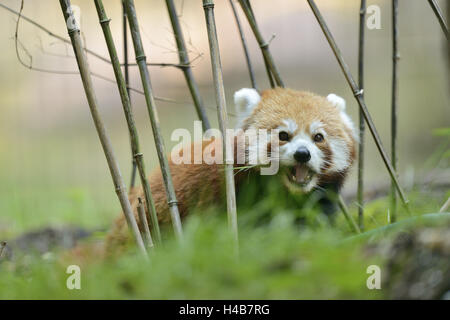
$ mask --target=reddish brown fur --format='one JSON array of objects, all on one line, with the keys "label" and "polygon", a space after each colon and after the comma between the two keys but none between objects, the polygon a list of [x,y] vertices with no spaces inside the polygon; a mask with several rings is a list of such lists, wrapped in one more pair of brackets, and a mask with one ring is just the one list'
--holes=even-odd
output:
[{"label": "reddish brown fur", "polygon": [[[289,89],[279,89],[265,90],[262,95],[262,99],[249,118],[244,122],[243,129],[256,128],[273,129],[280,125],[280,120],[288,118],[296,121],[299,130],[307,128],[312,121],[319,120],[325,124],[328,135],[344,140],[351,149],[351,163],[355,157],[355,142],[352,136],[351,129],[344,126],[337,110],[327,99],[308,92],[301,92]],[[181,217],[185,218],[190,208],[195,207],[202,207],[222,201],[223,179],[222,165],[194,164],[186,164],[176,165],[170,160],[170,168],[177,198]],[[160,169],[153,171],[149,178],[153,197],[160,224],[170,223],[170,218],[165,189]],[[106,248],[107,253],[114,252],[128,242],[128,232],[125,220],[122,215],[117,220],[107,239]],[[322,175],[321,181],[325,183],[343,179],[346,172]],[[137,197],[144,199],[142,190],[138,188],[130,191],[130,200],[136,213]],[[320,147],[328,158],[332,156],[325,143]],[[211,143],[205,141],[202,145],[203,149]],[[193,145],[190,150],[193,154]]]}]

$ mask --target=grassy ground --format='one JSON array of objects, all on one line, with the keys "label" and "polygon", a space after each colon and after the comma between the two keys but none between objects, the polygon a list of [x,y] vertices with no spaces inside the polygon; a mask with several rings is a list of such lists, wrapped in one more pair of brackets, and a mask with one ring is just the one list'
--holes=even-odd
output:
[{"label": "grassy ground", "polygon": [[[385,259],[383,255],[367,253],[367,243],[376,243],[387,236],[380,233],[378,237],[364,237],[359,241],[343,241],[352,235],[344,219],[339,215],[335,227],[321,225],[312,227],[294,225],[290,214],[279,213],[267,225],[256,227],[242,226],[240,230],[240,250],[237,258],[223,213],[194,216],[185,223],[185,242],[181,245],[173,239],[168,239],[164,245],[150,255],[150,261],[146,262],[138,253],[131,250],[128,254],[112,261],[98,261],[82,262],[77,257],[61,258],[58,254],[44,259],[30,255],[0,264],[0,299],[26,298],[61,299],[127,298],[136,299],[224,299],[229,298],[248,299],[375,299],[384,297],[384,290],[367,290],[367,266],[374,264],[382,266]],[[367,205],[367,229],[374,229],[385,224],[387,199],[380,199]],[[439,201],[421,193],[410,194],[414,202],[413,215],[435,209]],[[70,264],[81,265],[81,290],[68,290],[66,286],[67,275],[66,270]],[[407,216],[401,209],[400,218],[405,220]],[[408,226],[410,228],[424,223],[420,221]],[[98,236],[87,241],[94,242]]]}]

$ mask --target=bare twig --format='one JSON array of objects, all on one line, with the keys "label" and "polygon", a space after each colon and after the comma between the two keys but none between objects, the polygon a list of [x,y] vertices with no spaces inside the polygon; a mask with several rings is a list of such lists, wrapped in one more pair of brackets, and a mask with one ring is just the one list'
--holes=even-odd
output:
[{"label": "bare twig", "polygon": [[107,16],[102,1],[100,0],[95,0],[95,4],[109,53],[118,87],[130,137],[132,153],[132,157],[136,165],[139,172],[141,183],[143,187],[146,202],[149,215],[152,222],[153,233],[156,237],[157,242],[161,243],[161,238],[159,226],[153,199],[151,195],[151,191],[149,182],[146,176],[145,166],[143,156],[140,150],[138,134],[136,127],[133,113],[124,78],[121,70],[117,53],[111,31],[109,25],[110,20]]},{"label": "bare twig", "polygon": [[[357,195],[358,209],[358,224],[360,229],[364,231],[364,151],[365,143],[364,139],[365,135],[365,128],[364,117],[361,110],[359,110],[359,138],[358,173]],[[361,0],[360,10],[359,31],[358,63],[358,76],[359,88],[364,91],[364,56],[365,34],[365,26],[366,4],[366,0]]]},{"label": "bare twig", "polygon": [[[392,36],[393,54],[392,77],[392,87],[391,122],[391,161],[393,169],[396,170],[397,166],[397,124],[398,102],[398,62],[400,58],[398,50],[398,0],[392,0]],[[391,223],[396,222],[397,218],[397,200],[395,187],[394,182],[392,182],[391,191]]]},{"label": "bare twig", "polygon": [[189,88],[199,119],[202,121],[203,130],[207,131],[211,127],[207,116],[202,98],[201,98],[198,86],[194,78],[190,65],[188,53],[183,34],[176,10],[173,0],[166,0],[166,4],[171,22],[178,50],[179,60],[179,65],[184,65],[187,67],[180,69],[183,71],[185,79]]},{"label": "bare twig", "polygon": [[123,179],[121,175],[117,159],[116,158],[108,135],[97,107],[97,99],[93,87],[88,65],[86,60],[86,56],[81,43],[80,32],[74,17],[69,0],[60,0],[60,3],[64,19],[67,25],[68,32],[70,37],[86,95],[94,123],[107,160],[116,191],[118,197],[129,228],[141,252],[146,255],[146,250],[135,219],[128,197]]},{"label": "bare twig", "polygon": [[[62,70],[58,70],[46,69],[33,66],[32,61],[32,56],[21,42],[18,34],[20,20],[25,18],[21,13],[23,9],[22,5],[20,11],[16,14],[18,14],[18,19],[16,23],[16,27],[14,39],[15,39],[15,45],[16,55],[20,64],[26,68],[30,70],[45,73],[57,74],[66,75],[70,75],[79,74],[79,71]],[[98,78],[111,83],[116,83],[116,81],[114,80],[94,72],[90,72],[91,76]],[[30,64],[28,64],[22,60],[19,51],[19,45],[30,59]],[[155,100],[157,100],[174,103],[178,103],[177,101],[169,98],[155,97]],[[144,94],[142,91],[128,85],[127,89],[142,95]],[[82,47],[85,52],[90,52],[86,47]]]},{"label": "bare twig", "polygon": [[250,56],[248,49],[247,44],[245,37],[239,17],[238,13],[234,4],[234,0],[229,0],[235,19],[241,40],[241,41],[243,48],[248,70],[251,83],[253,88],[257,90],[257,86],[253,68],[251,61]]},{"label": "bare twig", "polygon": [[148,223],[145,212],[144,205],[141,198],[139,196],[138,201],[139,203],[137,208],[138,212],[140,225],[142,230],[142,235],[145,243],[148,249],[150,249],[154,247],[153,241],[151,235]]},{"label": "bare twig", "polygon": [[[128,49],[128,42],[127,21],[126,14],[123,2],[122,3],[122,21],[123,43],[123,51],[124,61],[123,65],[124,69],[125,81],[128,98],[131,103],[131,96],[129,87],[129,63],[128,58],[129,60]],[[132,154],[132,166],[130,182],[130,190],[134,188],[135,184],[137,168],[137,164],[134,156]],[[131,140],[131,135],[130,138]],[[132,141],[131,144],[132,146]]]},{"label": "bare twig", "polygon": [[125,7],[128,21],[132,37],[136,60],[139,66],[139,69],[146,100],[147,107],[150,118],[152,129],[163,178],[165,185],[166,192],[170,213],[175,234],[180,241],[182,238],[182,227],[178,207],[178,203],[176,197],[166,153],[163,139],[161,133],[159,121],[151,86],[149,72],[146,63],[146,58],[139,29],[134,2],[133,0],[124,0]]},{"label": "bare twig", "polygon": [[347,207],[342,197],[342,195],[338,194],[338,204],[346,219],[350,227],[353,231],[357,233],[361,233],[361,231],[359,227],[349,212]]},{"label": "bare twig", "polygon": [[404,192],[398,181],[397,174],[392,166],[388,156],[387,155],[367,107],[361,91],[356,84],[351,74],[348,66],[344,60],[340,50],[339,49],[321,14],[313,0],[308,0],[308,2],[334,54],[343,72],[348,83],[351,88],[361,110],[362,111],[368,127],[374,140],[378,150],[387,169],[400,197],[403,204],[409,213],[408,201]]},{"label": "bare twig", "polygon": [[[0,2],[0,7],[18,16],[22,19],[28,22],[46,33],[50,36],[63,42],[69,44],[71,44],[70,40],[69,40],[64,37],[60,35],[56,34],[47,28],[30,18],[21,14],[21,12],[15,10],[1,3]],[[94,51],[89,49],[82,45],[83,48],[88,54],[93,56],[102,61],[108,63],[112,63],[109,59]],[[185,68],[185,65],[169,63],[147,63],[148,66],[157,67],[168,67]],[[138,66],[134,63],[130,63],[129,66]],[[125,65],[122,62],[121,65]]]},{"label": "bare twig", "polygon": [[439,212],[442,213],[446,211],[447,211],[450,206],[450,196],[441,208],[440,208]]},{"label": "bare twig", "polygon": [[233,171],[233,164],[228,161],[229,156],[228,152],[229,150],[228,145],[230,142],[226,132],[228,121],[222,71],[221,61],[214,14],[214,4],[213,0],[203,0],[203,6],[205,13],[206,24],[208,35],[212,69],[215,92],[219,125],[223,138],[223,155],[225,170],[225,178],[226,188],[227,206],[228,222],[236,242],[236,248],[238,248],[238,230],[236,204],[235,187]]},{"label": "bare twig", "polygon": [[261,49],[268,74],[269,80],[271,83],[272,88],[276,85],[284,88],[284,84],[279,73],[269,49],[269,43],[265,41],[259,29],[254,15],[249,0],[238,0],[246,16],[250,26],[259,45]]},{"label": "bare twig", "polygon": [[438,20],[441,27],[448,41],[449,35],[449,33],[447,25],[443,17],[442,11],[438,5],[435,0],[428,0],[429,3]]}]

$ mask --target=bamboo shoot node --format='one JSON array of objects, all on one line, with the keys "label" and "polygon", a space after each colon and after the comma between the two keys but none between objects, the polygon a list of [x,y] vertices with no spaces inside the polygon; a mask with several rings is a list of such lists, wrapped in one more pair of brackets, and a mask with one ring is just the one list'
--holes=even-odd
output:
[{"label": "bamboo shoot node", "polygon": [[99,21],[101,25],[102,24],[107,24],[112,20],[109,18],[105,19],[103,19]]}]

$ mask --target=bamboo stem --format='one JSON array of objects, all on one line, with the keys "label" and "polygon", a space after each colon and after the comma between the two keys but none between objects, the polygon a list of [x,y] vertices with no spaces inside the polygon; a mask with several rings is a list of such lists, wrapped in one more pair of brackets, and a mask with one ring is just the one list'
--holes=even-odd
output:
[{"label": "bamboo stem", "polygon": [[172,222],[176,237],[180,240],[182,240],[182,227],[178,207],[178,203],[176,197],[166,153],[163,139],[161,134],[160,125],[152,90],[149,72],[146,63],[146,58],[139,29],[139,25],[133,0],[124,0],[125,7],[134,47],[137,65],[139,65],[139,69],[146,100],[147,107],[151,123],[152,129],[165,187]]},{"label": "bamboo stem", "polygon": [[228,222],[234,237],[236,244],[236,248],[238,248],[238,231],[236,206],[235,187],[233,169],[233,164],[228,162],[229,155],[228,151],[232,149],[227,147],[230,141],[226,131],[228,122],[222,70],[219,47],[215,22],[214,11],[214,4],[213,0],[203,0],[203,7],[205,12],[205,16],[208,35],[214,84],[218,115],[219,125],[223,138],[223,155],[225,170],[225,177],[226,189]]},{"label": "bamboo stem", "polygon": [[105,154],[114,184],[116,192],[120,202],[129,228],[141,252],[146,255],[146,250],[135,219],[128,197],[123,179],[121,175],[117,159],[116,158],[108,135],[97,107],[97,100],[93,86],[87,61],[83,47],[81,43],[80,34],[77,24],[69,23],[75,21],[73,13],[71,9],[70,0],[60,0],[60,4],[67,27],[80,73],[85,92],[96,129]]},{"label": "bamboo stem", "polygon": [[254,15],[249,0],[238,0],[246,16],[250,26],[259,45],[262,52],[268,75],[272,87],[276,85],[280,87],[284,87],[284,84],[279,73],[269,49],[269,43],[265,41],[259,29]]},{"label": "bamboo stem", "polygon": [[[124,5],[122,1],[122,20],[123,42],[123,48],[124,64],[123,62],[124,69],[125,81],[128,98],[131,103],[131,97],[129,85],[129,70],[128,43],[127,20]],[[130,182],[130,191],[135,185],[137,166],[136,161],[133,155],[133,147],[131,147],[132,155],[132,166]],[[131,139],[131,134],[130,137],[130,144],[132,144]]]},{"label": "bamboo stem", "polygon": [[443,14],[440,8],[436,2],[435,0],[428,0],[429,3],[438,20],[441,27],[448,41],[449,37],[449,33],[447,25],[443,17]]},{"label": "bamboo stem", "polygon": [[142,236],[146,245],[147,248],[150,249],[154,247],[153,241],[151,235],[148,222],[145,211],[144,206],[143,202],[142,204],[142,200],[139,196],[138,201],[138,205],[137,209],[139,218],[140,225],[142,230]]},{"label": "bamboo stem", "polygon": [[[392,0],[392,36],[393,54],[392,77],[392,91],[391,114],[391,161],[393,169],[396,170],[397,168],[397,125],[398,103],[398,61],[400,57],[398,50],[398,0]],[[393,182],[391,182],[391,223],[396,222],[397,218],[397,200],[395,186]]]},{"label": "bamboo stem", "polygon": [[443,213],[443,212],[447,211],[450,206],[450,196],[440,209],[439,212],[439,213]]},{"label": "bamboo stem", "polygon": [[112,64],[124,112],[128,127],[131,145],[133,162],[136,166],[138,170],[143,188],[149,216],[152,223],[153,234],[155,235],[158,243],[161,243],[161,236],[155,207],[153,199],[151,195],[151,191],[149,182],[146,176],[145,166],[143,156],[140,150],[139,139],[131,104],[127,90],[126,81],[123,76],[119,62],[118,56],[112,35],[109,25],[110,20],[107,16],[102,1],[100,0],[94,0],[99,19],[103,32]]},{"label": "bamboo stem", "polygon": [[408,205],[408,201],[404,192],[398,181],[396,172],[392,166],[383,146],[382,143],[362,95],[362,90],[359,89],[354,80],[351,74],[348,66],[344,60],[340,50],[337,46],[335,41],[314,1],[315,0],[307,0],[329,44],[341,68],[348,83],[351,88],[365,119],[367,125],[374,140],[378,150],[387,169],[404,206],[408,212],[409,210]]},{"label": "bamboo stem", "polygon": [[171,22],[178,50],[179,60],[179,65],[185,65],[186,67],[182,69],[184,76],[188,86],[199,118],[202,122],[203,130],[205,131],[211,128],[205,109],[203,101],[200,94],[198,86],[194,78],[192,70],[189,61],[188,51],[185,42],[182,30],[173,0],[166,0],[166,4]]},{"label": "bamboo stem", "polygon": [[234,4],[234,0],[229,0],[235,19],[236,23],[239,33],[244,52],[245,57],[251,83],[253,88],[257,90],[258,90],[254,73],[254,71],[250,57],[249,51],[248,50],[247,43],[238,14],[236,8]]},{"label": "bamboo stem", "polygon": [[341,194],[338,194],[338,204],[346,219],[346,220],[353,231],[357,233],[361,233],[361,230],[358,225],[353,218],[349,212],[347,207],[343,199]]},{"label": "bamboo stem", "polygon": [[[358,180],[357,191],[358,213],[358,224],[360,229],[364,231],[364,157],[365,143],[364,139],[365,135],[365,126],[363,113],[359,109],[359,139],[360,143],[358,153],[359,151],[358,160],[358,174],[357,178]],[[365,35],[365,27],[366,5],[366,0],[361,0],[360,9],[359,32],[358,64],[358,76],[359,88],[364,91],[364,57]]]}]

